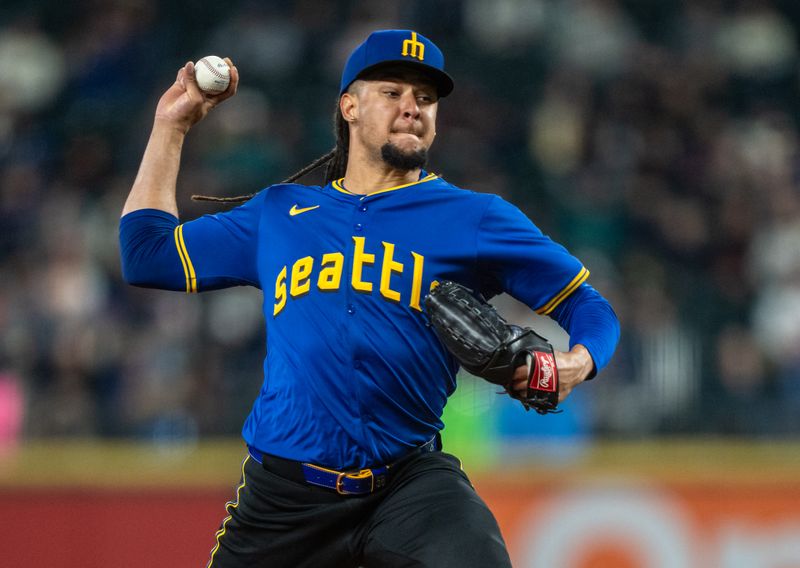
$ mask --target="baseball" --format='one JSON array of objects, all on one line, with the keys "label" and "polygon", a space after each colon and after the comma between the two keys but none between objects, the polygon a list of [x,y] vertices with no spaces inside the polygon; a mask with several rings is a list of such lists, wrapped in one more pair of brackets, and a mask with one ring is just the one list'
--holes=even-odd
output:
[{"label": "baseball", "polygon": [[199,88],[206,93],[211,94],[218,94],[223,92],[227,89],[230,82],[230,67],[222,58],[212,55],[204,57],[195,63],[195,75]]}]

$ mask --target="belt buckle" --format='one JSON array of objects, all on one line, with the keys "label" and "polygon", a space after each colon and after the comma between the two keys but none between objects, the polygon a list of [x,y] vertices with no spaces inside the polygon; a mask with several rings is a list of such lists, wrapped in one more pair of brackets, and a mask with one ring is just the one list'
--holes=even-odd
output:
[{"label": "belt buckle", "polygon": [[369,477],[371,478],[371,484],[369,492],[371,494],[374,490],[374,476],[371,469],[363,469],[356,473],[341,472],[337,475],[335,489],[338,494],[343,495],[348,495],[361,494],[357,492],[349,492],[343,489],[343,482],[344,478],[359,479],[363,479]]}]

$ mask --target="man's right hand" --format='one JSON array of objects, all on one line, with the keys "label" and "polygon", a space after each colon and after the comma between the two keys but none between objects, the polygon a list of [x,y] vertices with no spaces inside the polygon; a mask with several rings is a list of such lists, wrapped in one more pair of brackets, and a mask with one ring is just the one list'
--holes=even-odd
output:
[{"label": "man's right hand", "polygon": [[182,148],[186,134],[191,127],[205,117],[211,109],[236,93],[239,78],[238,71],[228,58],[224,59],[231,68],[231,80],[227,90],[215,95],[205,93],[200,90],[195,78],[194,64],[189,62],[179,70],[175,83],[162,95],[157,107],[153,128],[137,175],[122,211],[122,215],[142,209],[157,209],[178,216],[178,209],[176,199],[176,186]]},{"label": "man's right hand", "polygon": [[201,91],[196,81],[194,64],[188,61],[178,72],[175,83],[162,95],[157,106],[155,118],[155,122],[172,126],[185,134],[195,124],[204,118],[212,108],[235,94],[238,86],[239,77],[237,69],[229,58],[225,58],[226,63],[230,66],[231,70],[230,84],[224,92],[212,95]]}]

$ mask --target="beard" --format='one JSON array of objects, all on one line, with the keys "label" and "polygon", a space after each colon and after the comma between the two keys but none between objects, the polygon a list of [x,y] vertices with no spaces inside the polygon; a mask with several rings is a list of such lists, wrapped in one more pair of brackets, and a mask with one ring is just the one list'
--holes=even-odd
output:
[{"label": "beard", "polygon": [[395,169],[403,171],[410,171],[424,167],[427,162],[427,149],[423,148],[409,152],[405,152],[390,142],[386,142],[381,148],[381,157],[384,162]]}]

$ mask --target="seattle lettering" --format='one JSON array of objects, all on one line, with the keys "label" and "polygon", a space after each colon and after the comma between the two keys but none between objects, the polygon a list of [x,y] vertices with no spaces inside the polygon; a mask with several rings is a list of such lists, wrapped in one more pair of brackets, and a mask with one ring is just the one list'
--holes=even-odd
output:
[{"label": "seattle lettering", "polygon": [[[309,256],[298,259],[290,266],[283,266],[276,277],[275,286],[275,301],[273,311],[274,318],[285,308],[288,298],[299,298],[309,293],[314,285],[319,291],[335,291],[341,288],[345,259],[344,254],[340,252],[325,253],[319,260]],[[397,303],[404,301],[400,292],[392,287],[397,278],[405,272],[408,265],[395,259],[395,244],[381,241],[383,252],[380,256],[380,263],[374,272],[380,275],[378,282],[374,282],[365,277],[365,267],[368,271],[376,262],[376,254],[365,252],[366,237],[353,237],[354,244],[352,264],[350,272],[350,285],[356,292],[372,294],[376,283],[380,295],[385,299]],[[424,256],[412,251],[410,255],[411,271],[411,291],[408,300],[408,306],[418,311],[422,311],[420,304],[422,289],[422,280],[424,265]]]}]

